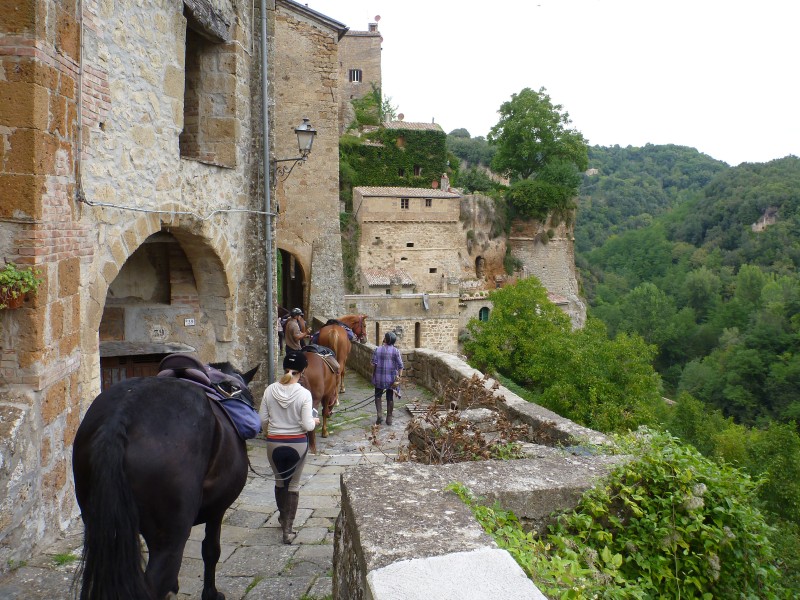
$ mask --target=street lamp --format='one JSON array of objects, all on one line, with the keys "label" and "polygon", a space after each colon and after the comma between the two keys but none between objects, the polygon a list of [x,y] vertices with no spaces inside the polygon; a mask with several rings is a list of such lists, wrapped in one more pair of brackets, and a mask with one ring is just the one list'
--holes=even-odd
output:
[{"label": "street lamp", "polygon": [[[297,137],[300,156],[292,158],[280,159],[272,159],[273,174],[275,178],[280,178],[283,182],[287,179],[295,166],[299,163],[305,162],[312,148],[313,142],[317,132],[310,123],[308,118],[303,118],[303,122],[294,129]],[[292,163],[287,165],[277,166],[281,162]]]}]

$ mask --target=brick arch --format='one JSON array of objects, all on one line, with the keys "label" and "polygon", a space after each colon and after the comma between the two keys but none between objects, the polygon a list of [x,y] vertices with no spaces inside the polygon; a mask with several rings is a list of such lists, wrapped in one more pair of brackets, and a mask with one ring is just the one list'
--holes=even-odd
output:
[{"label": "brick arch", "polygon": [[[124,264],[149,236],[165,229],[178,240],[192,267],[200,301],[200,306],[213,323],[217,341],[224,342],[232,341],[232,286],[233,260],[222,233],[210,236],[198,234],[200,227],[190,227],[185,218],[164,219],[154,214],[139,216],[117,239],[104,246],[105,252],[96,256],[97,272],[102,274],[91,287],[89,302],[98,310],[90,310],[87,331],[98,332],[108,289],[119,274]],[[209,232],[209,224],[204,224],[201,231]]]}]

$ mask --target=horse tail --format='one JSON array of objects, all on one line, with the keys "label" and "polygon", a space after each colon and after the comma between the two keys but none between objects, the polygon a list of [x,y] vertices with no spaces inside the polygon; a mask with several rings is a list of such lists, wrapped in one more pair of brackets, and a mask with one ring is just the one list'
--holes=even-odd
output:
[{"label": "horse tail", "polygon": [[109,598],[138,600],[153,598],[153,593],[144,577],[142,553],[139,538],[139,516],[135,500],[124,470],[124,460],[127,443],[127,420],[118,413],[98,430],[90,442],[90,462],[91,466],[90,493],[83,515],[84,527],[84,542],[82,562],[82,585],[80,600],[104,600]]}]

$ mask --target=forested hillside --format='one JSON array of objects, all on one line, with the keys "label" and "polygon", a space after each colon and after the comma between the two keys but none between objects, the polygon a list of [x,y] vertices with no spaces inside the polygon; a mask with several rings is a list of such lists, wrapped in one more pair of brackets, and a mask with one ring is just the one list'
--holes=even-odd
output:
[{"label": "forested hillside", "polygon": [[700,190],[711,181],[714,176],[729,168],[726,164],[700,153],[696,149],[682,146],[649,144],[641,148],[616,146],[608,147],[593,146],[589,148],[589,169],[583,176],[576,227],[576,251],[585,252],[600,245],[611,235],[649,225],[654,218],[682,202],[698,197]]},{"label": "forested hillside", "polygon": [[[667,453],[665,471],[658,467],[670,490],[679,485],[673,471],[678,456],[693,456],[694,448],[723,471],[708,478],[709,487],[734,482],[742,491],[742,514],[749,529],[764,517],[773,527],[758,546],[772,550],[789,598],[800,592],[800,438],[796,427],[800,414],[800,161],[791,157],[766,163],[732,167],[688,147],[648,145],[642,148],[588,148],[588,167],[581,177],[575,233],[576,261],[590,310],[586,328],[573,332],[559,311],[543,299],[544,291],[531,279],[492,294],[493,309],[487,322],[472,321],[464,349],[474,367],[495,373],[518,394],[574,421],[605,432],[625,432],[644,425],[681,438]],[[502,168],[498,155],[487,159],[492,144],[456,129],[446,137],[457,186],[470,190],[482,190],[505,202],[510,213],[518,213],[547,195],[524,177],[506,189],[468,168],[458,173],[458,158]],[[662,587],[668,570],[642,559],[649,567],[631,575],[639,583],[653,579]],[[709,523],[731,510],[730,495],[726,507],[709,499]],[[638,499],[676,496],[645,492],[632,484],[636,477],[626,479],[623,489],[637,490]],[[731,546],[724,561],[730,566],[751,563]],[[640,506],[642,522],[671,513]],[[716,589],[714,574],[694,583],[700,591]],[[531,187],[526,204],[515,197],[513,185]],[[609,540],[631,530],[610,528]],[[785,597],[765,588],[763,597]],[[631,559],[628,552],[617,561],[626,566]],[[570,529],[563,535],[589,538]],[[556,570],[554,580],[563,581],[565,573]],[[558,547],[564,536],[549,538]],[[557,564],[548,553],[546,564]]]}]

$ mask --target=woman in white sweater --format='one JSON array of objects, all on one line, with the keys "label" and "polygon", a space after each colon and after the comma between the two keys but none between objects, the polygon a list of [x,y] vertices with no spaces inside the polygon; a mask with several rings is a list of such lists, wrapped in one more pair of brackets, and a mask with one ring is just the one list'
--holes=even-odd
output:
[{"label": "woman in white sweater", "polygon": [[286,354],[283,361],[284,374],[279,381],[268,386],[264,393],[259,412],[262,425],[262,431],[266,432],[268,457],[275,477],[275,497],[279,512],[279,520],[283,533],[283,543],[290,545],[296,534],[292,529],[298,505],[300,480],[308,448],[307,432],[312,431],[320,421],[313,415],[312,398],[311,393],[297,382],[308,364],[304,352]]}]

